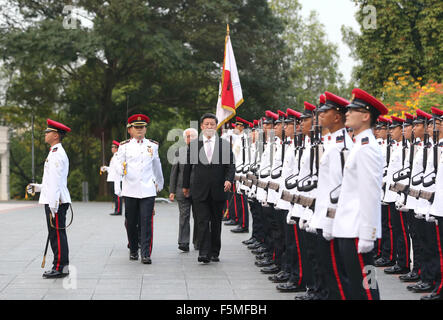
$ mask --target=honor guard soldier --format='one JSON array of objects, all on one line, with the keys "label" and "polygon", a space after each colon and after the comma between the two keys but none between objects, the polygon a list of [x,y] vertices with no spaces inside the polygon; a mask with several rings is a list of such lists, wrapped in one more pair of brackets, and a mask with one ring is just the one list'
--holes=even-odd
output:
[{"label": "honor guard soldier", "polygon": [[[262,223],[264,235],[264,242],[262,247],[258,248],[251,252],[258,254],[266,253],[272,256],[274,252],[274,245],[272,241],[271,228],[270,228],[272,216],[271,215],[273,211],[272,207],[266,203],[268,188],[268,183],[270,179],[273,158],[273,154],[275,154],[275,137],[273,129],[274,123],[278,118],[278,115],[271,111],[267,110],[265,114],[265,118],[263,121],[264,149],[259,162],[259,167],[257,170],[258,177],[256,194],[256,198],[262,206]],[[256,261],[256,265],[259,267],[266,267],[274,264],[274,262],[272,258],[267,257],[261,261]]]},{"label": "honor guard soldier", "polygon": [[330,141],[325,144],[325,150],[319,162],[318,187],[316,190],[316,198],[314,215],[309,225],[317,231],[317,239],[316,256],[318,260],[327,294],[326,298],[330,300],[345,300],[348,283],[341,260],[337,259],[338,253],[338,245],[332,236],[332,231],[333,221],[336,209],[339,192],[343,177],[343,171],[347,156],[352,148],[353,144],[352,140],[346,132],[345,123],[345,114],[350,101],[329,92],[325,92],[326,98],[326,103],[320,108],[321,112],[321,123],[322,127],[327,129],[330,134]]},{"label": "honor guard soldier", "polygon": [[231,204],[230,208],[233,208],[235,213],[235,220],[232,222],[226,222],[225,225],[237,225],[237,227],[231,230],[231,232],[238,233],[245,233],[249,232],[249,222],[248,218],[249,214],[247,202],[247,199],[240,189],[241,182],[240,180],[242,176],[244,176],[243,170],[248,160],[246,152],[247,136],[245,129],[246,125],[249,129],[249,122],[242,118],[236,117],[236,124],[237,137],[233,145],[233,151],[236,169],[235,182],[233,185],[233,207]]},{"label": "honor guard soldier", "polygon": [[[158,151],[159,147],[157,142],[150,139],[145,138],[147,127],[150,120],[146,115],[140,114],[136,114],[128,118],[127,128],[130,132],[132,139],[121,142],[117,158],[120,164],[119,173],[122,177],[122,187],[121,196],[125,197],[125,209],[127,212],[127,227],[129,240],[130,260],[138,260],[139,256],[138,251],[140,242],[141,262],[145,264],[151,264],[151,256],[153,240],[153,219],[155,198],[158,192],[162,190],[164,182],[161,164]],[[138,223],[140,226],[140,239],[139,237],[137,227]]]},{"label": "honor guard soldier", "polygon": [[290,212],[292,205],[291,200],[292,196],[286,182],[288,178],[295,175],[298,171],[296,137],[298,123],[301,115],[302,114],[290,108],[286,110],[287,117],[285,120],[285,134],[286,140],[284,144],[285,149],[281,175],[281,180],[279,186],[279,193],[277,202],[275,208],[277,212],[281,211],[281,218],[285,228],[284,233],[285,237],[284,244],[285,249],[282,261],[282,270],[277,274],[269,277],[270,280],[276,283],[280,283],[275,287],[282,292],[297,292],[304,291],[303,272],[301,266],[301,262],[299,236],[299,231],[298,226],[291,217]]},{"label": "honor guard soldier", "polygon": [[397,117],[393,116],[391,117],[392,123],[389,127],[390,146],[389,155],[390,153],[386,176],[386,184],[383,202],[389,205],[388,209],[390,214],[393,236],[394,257],[396,264],[384,270],[385,273],[390,274],[405,274],[410,272],[410,241],[407,221],[408,215],[401,211],[397,210],[395,203],[397,199],[397,193],[390,190],[390,186],[394,184],[394,175],[402,170],[402,168],[405,158],[402,154],[404,149],[404,144],[407,142],[402,141],[402,132],[404,120]]},{"label": "honor guard soldier", "polygon": [[112,191],[114,203],[114,212],[109,214],[113,216],[121,215],[122,208],[121,203],[121,199],[118,195],[121,191],[121,179],[118,173],[118,167],[119,165],[117,157],[117,153],[120,143],[113,139],[111,149],[113,155],[110,162],[109,166],[102,166],[100,169],[101,172],[107,172],[108,174],[107,178],[107,182],[110,182],[112,187]]},{"label": "honor guard soldier", "polygon": [[375,124],[379,115],[384,115],[388,113],[388,109],[378,100],[363,90],[357,88],[352,91],[353,97],[346,113],[346,125],[354,129],[354,136],[355,142],[346,162],[343,173],[343,179],[332,230],[332,236],[337,240],[340,256],[347,276],[349,280],[349,290],[346,296],[350,299],[372,300],[380,299],[377,283],[372,279],[363,285],[367,272],[365,266],[370,266],[374,264],[372,252],[376,239],[381,237],[381,190],[383,174],[383,159],[378,145],[371,129]]},{"label": "honor guard soldier", "polygon": [[435,260],[439,262],[439,268],[437,268],[436,282],[433,291],[429,294],[422,297],[421,300],[443,300],[443,256],[442,252],[443,246],[443,174],[443,111],[436,108],[431,108],[434,119],[434,130],[436,139],[435,140],[436,146],[433,147],[437,149],[437,164],[435,180],[435,191],[432,205],[429,211],[429,216],[428,220],[435,220],[434,223],[436,238],[437,255]]},{"label": "honor guard soldier", "polygon": [[[46,256],[47,245],[49,240],[54,255],[53,266],[51,270],[44,273],[42,278],[60,278],[69,275],[69,253],[67,236],[66,231],[66,213],[71,203],[71,199],[69,191],[67,187],[67,178],[69,171],[69,160],[61,142],[65,136],[72,129],[61,123],[47,119],[47,128],[45,131],[45,143],[50,144],[50,149],[44,165],[44,172],[41,184],[30,183],[27,188],[28,194],[34,194],[40,192],[39,203],[45,206],[46,219],[48,231],[48,238],[45,251]],[[43,261],[42,267],[45,266]]]},{"label": "honor guard soldier", "polygon": [[[383,175],[383,182],[381,203],[382,217],[382,236],[380,245],[381,253],[381,257],[376,258],[375,263],[375,267],[389,267],[395,265],[395,260],[396,242],[394,242],[392,226],[392,217],[389,205],[383,201],[385,195],[387,175]],[[388,144],[388,127],[390,123],[389,119],[382,116],[379,116],[374,132],[375,133],[382,152],[385,165],[389,162],[388,155],[388,149],[391,149],[391,144]],[[389,157],[390,159],[390,150],[389,152]]]},{"label": "honor guard soldier", "polygon": [[282,111],[278,109],[277,113],[278,117],[274,123],[274,145],[270,169],[271,169],[267,187],[268,191],[266,201],[272,212],[269,217],[270,227],[270,233],[273,245],[273,264],[265,267],[260,271],[266,274],[273,274],[278,273],[281,269],[283,261],[282,260],[285,248],[284,247],[284,237],[285,231],[284,226],[286,222],[286,213],[282,210],[276,209],[275,206],[279,198],[279,190],[281,182],[282,167],[284,156],[285,146],[283,143],[285,139],[284,134],[284,122],[286,118],[286,114]]}]

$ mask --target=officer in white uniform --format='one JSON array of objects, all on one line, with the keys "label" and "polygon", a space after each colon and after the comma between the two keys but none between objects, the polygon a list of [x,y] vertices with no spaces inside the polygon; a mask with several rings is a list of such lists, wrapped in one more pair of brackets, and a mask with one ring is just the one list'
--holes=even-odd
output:
[{"label": "officer in white uniform", "polygon": [[350,299],[380,299],[377,283],[373,277],[367,286],[362,285],[364,280],[367,280],[367,265],[373,265],[374,261],[372,251],[376,240],[381,237],[381,190],[384,164],[380,149],[371,129],[375,124],[379,115],[387,114],[388,110],[381,102],[364,91],[356,88],[352,92],[353,98],[346,114],[346,126],[354,128],[354,144],[345,165],[341,190],[332,230],[332,235],[338,243],[339,251],[349,282],[349,291],[345,296]]},{"label": "officer in white uniform", "polygon": [[[143,264],[148,264],[152,263],[151,258],[153,239],[153,218],[155,198],[158,192],[162,190],[164,182],[158,150],[159,147],[157,142],[145,138],[147,124],[151,121],[146,115],[140,114],[132,115],[128,120],[128,130],[132,132],[132,139],[121,142],[117,158],[120,164],[119,169],[119,173],[122,178],[122,187],[121,196],[125,197],[125,209],[127,212],[127,227],[129,240],[130,260],[138,260],[138,250],[140,241],[141,260]],[[137,224],[140,224],[140,240],[138,235]]]},{"label": "officer in white uniform", "polygon": [[45,208],[48,231],[48,236],[54,256],[53,265],[52,269],[43,274],[43,278],[60,278],[69,275],[69,251],[66,230],[66,213],[71,203],[71,199],[67,185],[67,178],[69,171],[69,160],[61,143],[66,133],[72,130],[63,124],[47,118],[47,128],[45,131],[45,142],[51,146],[45,162],[42,183],[38,184],[32,183],[28,185],[27,191],[30,195],[40,191],[39,203],[44,204]]},{"label": "officer in white uniform", "polygon": [[113,140],[111,148],[113,155],[110,161],[109,166],[103,166],[100,168],[101,172],[107,172],[107,182],[111,183],[113,191],[114,207],[114,212],[109,214],[113,216],[122,214],[122,204],[121,198],[117,194],[121,193],[121,177],[118,173],[118,169],[120,165],[117,158],[117,154],[118,148],[120,144],[117,141]]},{"label": "officer in white uniform", "polygon": [[[431,108],[433,115],[436,119],[437,130],[439,131],[438,150],[439,159],[437,173],[435,179],[435,191],[432,205],[429,212],[429,216],[428,220],[433,219],[435,224],[434,227],[436,229],[438,254],[438,260],[442,265],[443,261],[443,209],[443,111],[436,108]],[[433,291],[429,294],[422,297],[421,300],[443,300],[443,267],[440,265],[436,283]]]}]

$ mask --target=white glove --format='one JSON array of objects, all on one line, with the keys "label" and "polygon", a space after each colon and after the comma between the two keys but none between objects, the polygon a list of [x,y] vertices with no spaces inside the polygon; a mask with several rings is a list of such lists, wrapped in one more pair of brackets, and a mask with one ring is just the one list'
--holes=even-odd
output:
[{"label": "white glove", "polygon": [[292,211],[289,211],[286,218],[286,221],[288,225],[295,225],[296,221],[290,218],[292,217],[291,212]]},{"label": "white glove", "polygon": [[312,222],[311,224],[312,219],[311,219],[307,221],[305,225],[306,229],[306,231],[312,233],[316,234],[317,232],[316,233],[316,228],[315,228],[311,226]]},{"label": "white glove", "polygon": [[331,233],[327,231],[326,232],[323,228],[323,232],[322,234],[325,240],[329,241],[333,239],[333,237]]},{"label": "white glove", "polygon": [[58,211],[58,208],[50,208],[52,207],[49,208],[53,217],[55,217],[55,215]]},{"label": "white glove", "polygon": [[302,219],[300,219],[299,222],[299,227],[301,230],[305,230],[307,223],[307,221]]},{"label": "white glove", "polygon": [[31,194],[41,192],[41,188],[42,186],[41,184],[31,183],[27,185],[26,190],[28,194]]},{"label": "white glove", "polygon": [[107,172],[109,168],[108,166],[101,166],[100,171],[103,172]]},{"label": "white glove", "polygon": [[358,242],[358,253],[367,253],[374,249],[374,241],[370,241],[362,239],[359,239]]},{"label": "white glove", "polygon": [[432,223],[436,221],[436,219],[432,216],[431,216],[429,211],[428,210],[425,216],[425,218],[427,222],[431,222]]}]

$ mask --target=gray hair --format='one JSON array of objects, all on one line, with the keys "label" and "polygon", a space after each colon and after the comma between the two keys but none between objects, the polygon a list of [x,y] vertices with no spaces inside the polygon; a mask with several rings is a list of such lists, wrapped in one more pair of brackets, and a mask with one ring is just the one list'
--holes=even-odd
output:
[{"label": "gray hair", "polygon": [[191,139],[192,140],[197,138],[198,136],[198,131],[194,128],[188,128],[183,131],[183,138],[186,139],[186,134],[189,130],[190,131]]}]

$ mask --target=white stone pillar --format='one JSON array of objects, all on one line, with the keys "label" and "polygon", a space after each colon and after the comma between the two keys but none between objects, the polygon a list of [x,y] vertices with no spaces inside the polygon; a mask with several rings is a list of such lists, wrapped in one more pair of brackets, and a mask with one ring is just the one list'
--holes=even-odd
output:
[{"label": "white stone pillar", "polygon": [[9,127],[0,126],[0,200],[10,200],[9,183],[9,177],[10,173],[9,168]]}]

